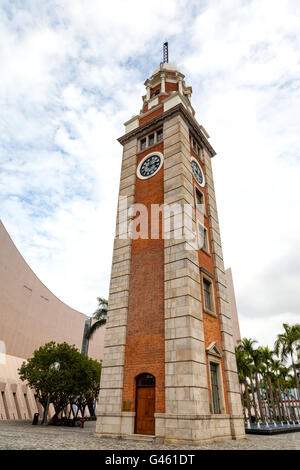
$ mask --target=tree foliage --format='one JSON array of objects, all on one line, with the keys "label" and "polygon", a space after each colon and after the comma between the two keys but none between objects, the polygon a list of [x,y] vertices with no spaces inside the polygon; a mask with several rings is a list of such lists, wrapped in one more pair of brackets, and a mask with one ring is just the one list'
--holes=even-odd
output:
[{"label": "tree foliage", "polygon": [[88,330],[86,334],[86,339],[91,339],[97,329],[106,324],[107,318],[108,301],[106,299],[101,297],[97,297],[98,305],[98,306],[97,310],[93,313],[93,318],[97,321],[91,325]]},{"label": "tree foliage", "polygon": [[[296,419],[297,414],[295,410],[299,392],[299,380],[297,366],[293,358],[294,353],[299,353],[300,328],[299,324],[293,325],[283,324],[284,332],[278,335],[274,347],[274,351],[270,350],[268,346],[264,347],[256,347],[257,341],[250,338],[243,338],[241,342],[235,349],[245,419],[247,410],[248,419],[252,418],[252,410],[256,422],[266,419],[277,420],[291,420]],[[288,367],[284,367],[289,358],[292,364]]]}]

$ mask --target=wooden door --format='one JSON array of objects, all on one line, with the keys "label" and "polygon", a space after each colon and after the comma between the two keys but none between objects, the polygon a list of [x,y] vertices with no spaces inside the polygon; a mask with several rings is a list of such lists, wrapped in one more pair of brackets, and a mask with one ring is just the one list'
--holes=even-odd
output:
[{"label": "wooden door", "polygon": [[155,420],[154,416],[155,408],[155,387],[151,387],[137,387],[136,410],[136,434],[155,435]]}]

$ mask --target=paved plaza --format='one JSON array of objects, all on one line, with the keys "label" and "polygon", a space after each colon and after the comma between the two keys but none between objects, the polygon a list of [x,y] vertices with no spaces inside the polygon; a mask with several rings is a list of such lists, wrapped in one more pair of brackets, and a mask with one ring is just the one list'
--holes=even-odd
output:
[{"label": "paved plaza", "polygon": [[300,432],[291,433],[272,436],[265,436],[249,435],[245,440],[231,441],[221,441],[199,446],[195,446],[179,445],[181,446],[159,444],[154,442],[147,442],[119,439],[97,439],[93,437],[95,429],[95,422],[86,422],[84,428],[55,427],[51,426],[33,426],[30,421],[0,421],[0,450],[114,450],[118,451],[125,450],[188,450],[192,449],[205,450],[300,450]]}]

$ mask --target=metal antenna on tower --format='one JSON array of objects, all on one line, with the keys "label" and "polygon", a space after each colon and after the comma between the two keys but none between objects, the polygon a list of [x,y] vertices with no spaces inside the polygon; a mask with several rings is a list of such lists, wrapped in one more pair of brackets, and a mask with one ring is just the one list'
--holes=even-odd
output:
[{"label": "metal antenna on tower", "polygon": [[168,63],[168,42],[165,42],[163,45],[163,63]]}]

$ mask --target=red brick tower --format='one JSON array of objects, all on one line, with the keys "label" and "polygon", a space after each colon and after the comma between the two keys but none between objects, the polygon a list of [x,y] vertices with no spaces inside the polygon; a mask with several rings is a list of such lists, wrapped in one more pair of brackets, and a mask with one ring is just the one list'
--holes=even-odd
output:
[{"label": "red brick tower", "polygon": [[183,75],[175,65],[163,62],[145,83],[146,89],[141,112],[125,123],[125,134],[118,140],[123,146],[123,152],[116,234],[113,254],[107,323],[96,436],[130,436],[151,435],[169,442],[201,442],[212,439],[244,437],[244,428],[232,334],[231,320],[226,291],[226,284],[211,164],[211,158],[216,154],[208,141],[209,136],[195,118],[191,100],[192,88],[186,86]]}]

